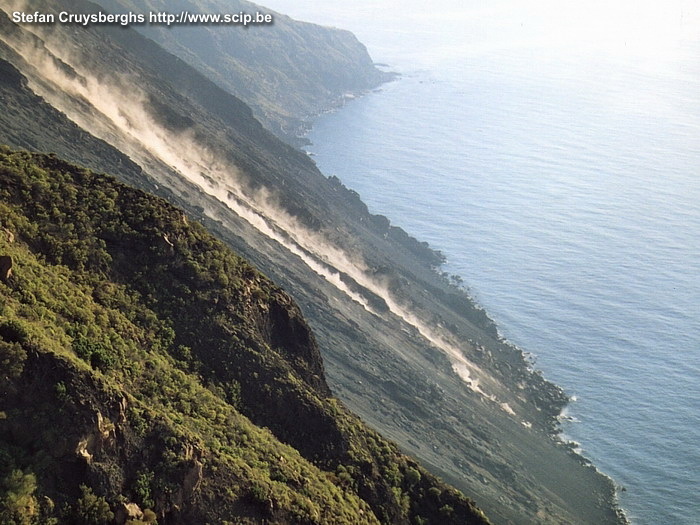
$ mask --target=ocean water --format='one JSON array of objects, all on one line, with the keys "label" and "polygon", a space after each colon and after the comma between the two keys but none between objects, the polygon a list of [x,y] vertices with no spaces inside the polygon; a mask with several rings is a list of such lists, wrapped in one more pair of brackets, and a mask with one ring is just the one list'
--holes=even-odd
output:
[{"label": "ocean water", "polygon": [[315,2],[272,0],[267,5],[298,18],[352,29],[367,46],[374,59],[401,73],[401,78],[315,121],[308,149],[324,173],[336,176],[360,194],[369,207],[447,254],[446,272],[462,276],[471,293],[494,318],[504,336],[535,356],[537,368],[576,399],[567,409],[566,436],[580,443],[581,451],[621,487],[620,502],[634,524],[700,524],[700,6],[695,2],[529,2],[527,7],[511,0],[491,3],[444,1],[437,10],[419,2]]}]

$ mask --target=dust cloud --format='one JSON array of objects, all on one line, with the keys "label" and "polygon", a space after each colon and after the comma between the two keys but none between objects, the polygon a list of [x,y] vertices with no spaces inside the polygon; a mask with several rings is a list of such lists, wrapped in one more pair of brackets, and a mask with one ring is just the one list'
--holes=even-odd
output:
[{"label": "dust cloud", "polygon": [[[251,191],[244,176],[236,166],[200,142],[191,130],[173,132],[158,122],[149,109],[149,97],[137,87],[137,79],[123,74],[97,75],[87,69],[77,55],[70,52],[71,41],[62,41],[55,33],[43,34],[40,29],[33,26],[24,28],[24,36],[15,40],[0,34],[0,38],[21,57],[29,68],[21,68],[29,78],[30,88],[88,132],[120,149],[148,171],[162,171],[164,165],[221,202],[263,235],[275,241],[304,262],[311,270],[373,315],[385,315],[374,310],[363,295],[351,289],[342,279],[341,273],[347,275],[363,288],[384,299],[390,313],[417,331],[425,340],[445,353],[452,364],[452,369],[470,389],[495,403],[504,411],[512,414],[510,407],[485,390],[500,389],[496,380],[466,358],[459,344],[450,340],[393,297],[388,287],[370,274],[364,261],[329,242],[322,234],[308,230],[278,205],[275,196],[268,190]],[[13,0],[13,6],[27,5],[23,0]]]}]

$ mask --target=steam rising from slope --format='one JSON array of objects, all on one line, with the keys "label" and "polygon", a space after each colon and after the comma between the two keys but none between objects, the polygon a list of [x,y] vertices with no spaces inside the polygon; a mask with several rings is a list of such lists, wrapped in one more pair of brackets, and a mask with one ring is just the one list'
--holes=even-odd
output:
[{"label": "steam rising from slope", "polygon": [[23,12],[27,12],[31,11],[28,0],[4,0],[9,4],[5,11],[8,12],[20,11]]},{"label": "steam rising from slope", "polygon": [[[381,315],[372,308],[365,297],[350,288],[341,278],[341,272],[369,291],[384,299],[390,312],[415,329],[427,341],[444,352],[451,361],[453,370],[472,390],[497,403],[504,410],[513,415],[513,410],[483,389],[491,390],[498,387],[497,381],[467,359],[457,344],[438,332],[392,296],[387,286],[370,275],[364,261],[358,260],[332,244],[320,234],[310,231],[282,209],[267,191],[250,192],[243,176],[237,168],[198,141],[192,131],[174,132],[165,128],[150,114],[148,98],[129,77],[112,75],[109,79],[100,79],[81,66],[81,61],[68,53],[69,43],[55,41],[39,46],[29,38],[14,42],[4,36],[0,37],[34,69],[30,79],[30,87],[84,129],[122,150],[151,173],[163,175],[170,168],[208,194],[216,198],[263,235],[273,240],[298,257],[313,271],[372,314]],[[44,35],[31,33],[43,41]]]}]

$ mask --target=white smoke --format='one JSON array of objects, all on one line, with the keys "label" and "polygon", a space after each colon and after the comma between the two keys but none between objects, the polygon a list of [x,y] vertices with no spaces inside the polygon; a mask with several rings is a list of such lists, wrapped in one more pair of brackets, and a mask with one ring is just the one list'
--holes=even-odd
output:
[{"label": "white smoke", "polygon": [[7,8],[2,8],[7,12],[28,12],[32,9],[30,9],[29,0],[2,0],[7,4]]},{"label": "white smoke", "polygon": [[[341,271],[366,289],[384,299],[390,312],[415,329],[427,341],[444,352],[452,364],[453,371],[475,392],[496,403],[503,410],[512,414],[512,408],[487,392],[498,388],[497,381],[466,358],[459,344],[450,340],[393,297],[387,286],[371,275],[364,261],[331,244],[322,234],[308,230],[278,205],[275,198],[266,190],[251,191],[238,168],[202,144],[192,132],[172,132],[156,121],[148,110],[148,96],[137,88],[138,81],[123,75],[112,75],[108,78],[99,78],[81,66],[81,60],[68,52],[69,44],[38,33],[39,29],[33,27],[26,29],[46,42],[44,48],[27,41],[14,42],[0,34],[1,39],[35,69],[36,75],[30,75],[30,87],[84,129],[120,149],[147,170],[158,169],[157,163],[163,163],[208,194],[218,199],[259,232],[278,243],[301,260],[313,271],[372,314],[379,315],[362,295],[352,290],[341,278]],[[61,62],[70,66],[78,75],[71,74],[61,67]],[[87,112],[84,106],[85,102],[91,106]]]}]

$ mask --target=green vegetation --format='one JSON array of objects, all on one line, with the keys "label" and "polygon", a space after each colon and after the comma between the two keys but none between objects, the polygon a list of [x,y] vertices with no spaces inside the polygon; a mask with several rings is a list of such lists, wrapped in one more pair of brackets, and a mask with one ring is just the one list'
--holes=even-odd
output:
[{"label": "green vegetation", "polygon": [[174,207],[157,198],[49,156],[0,149],[0,253],[13,259],[13,275],[0,289],[0,523],[167,523],[179,520],[188,523],[396,523],[487,523],[486,519],[463,495],[441,483],[351,414],[329,392],[315,340],[290,297]]},{"label": "green vegetation", "polygon": [[76,525],[105,525],[111,522],[114,518],[114,514],[110,509],[110,507],[105,498],[96,496],[90,488],[82,484],[80,487],[81,492],[81,496],[77,501],[71,517],[73,521]]}]

